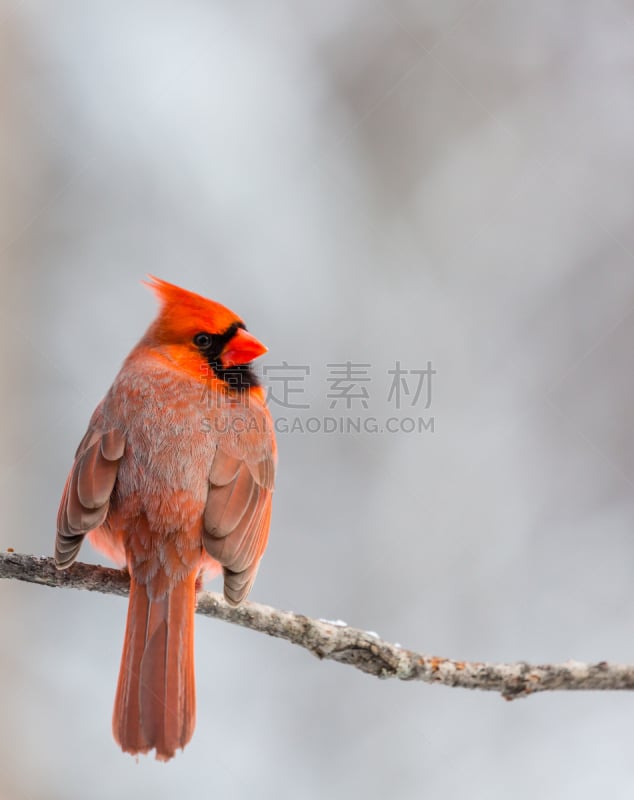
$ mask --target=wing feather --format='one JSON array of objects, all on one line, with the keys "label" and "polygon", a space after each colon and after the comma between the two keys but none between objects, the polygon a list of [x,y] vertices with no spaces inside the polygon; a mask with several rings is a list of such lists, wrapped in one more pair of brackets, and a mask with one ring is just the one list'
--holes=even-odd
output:
[{"label": "wing feather", "polygon": [[65,568],[71,565],[76,558],[84,537],[87,533],[103,524],[107,516],[110,504],[110,500],[116,481],[119,465],[125,449],[125,435],[115,428],[102,433],[91,426],[80,444],[63,492],[58,513],[55,552],[55,560],[58,568]]},{"label": "wing feather", "polygon": [[103,438],[101,442],[96,441],[82,457],[77,470],[77,498],[83,507],[89,509],[98,509],[104,506],[108,501],[118,472],[119,460],[108,460],[103,453]]},{"label": "wing feather", "polygon": [[203,543],[208,554],[223,566],[225,599],[234,606],[246,599],[255,578],[260,560],[267,543],[270,520],[271,501],[275,470],[275,452],[249,457],[237,458],[234,454],[228,453],[219,445],[216,450],[210,473],[210,487],[204,515]]},{"label": "wing feather", "polygon": [[256,577],[261,557],[267,543],[270,524],[271,506],[271,494],[269,494],[258,522],[258,528],[251,537],[249,551],[245,554],[244,563],[247,565],[240,569],[237,561],[233,569],[224,568],[224,589],[225,597],[230,604],[239,605],[248,595]]}]

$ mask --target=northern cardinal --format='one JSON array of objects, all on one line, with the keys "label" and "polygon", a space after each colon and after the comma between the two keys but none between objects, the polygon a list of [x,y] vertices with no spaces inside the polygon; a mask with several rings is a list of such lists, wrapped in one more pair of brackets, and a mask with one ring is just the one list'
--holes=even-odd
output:
[{"label": "northern cardinal", "polygon": [[168,760],[191,739],[195,723],[195,695],[193,635],[196,594],[202,573],[224,572],[224,596],[232,606],[241,603],[249,593],[268,539],[276,459],[276,444],[265,396],[249,362],[267,351],[232,311],[217,303],[151,276],[148,283],[161,301],[160,313],[125,361],[110,390],[94,412],[65,485],[58,514],[55,560],[59,569],[71,566],[87,533],[91,543],[130,572],[130,594],[124,644],[113,715],[113,734],[123,751],[136,755],[155,749],[157,759]]}]

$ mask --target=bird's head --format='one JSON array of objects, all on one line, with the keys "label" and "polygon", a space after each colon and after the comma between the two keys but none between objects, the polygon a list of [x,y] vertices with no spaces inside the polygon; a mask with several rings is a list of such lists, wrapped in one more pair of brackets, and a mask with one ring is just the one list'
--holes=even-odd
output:
[{"label": "bird's head", "polygon": [[267,351],[266,347],[247,331],[242,319],[222,305],[150,275],[149,280],[144,282],[157,296],[161,304],[159,314],[148,330],[143,340],[144,344],[156,350],[190,375],[197,377],[207,374],[240,388],[259,384],[250,367],[250,362]]}]

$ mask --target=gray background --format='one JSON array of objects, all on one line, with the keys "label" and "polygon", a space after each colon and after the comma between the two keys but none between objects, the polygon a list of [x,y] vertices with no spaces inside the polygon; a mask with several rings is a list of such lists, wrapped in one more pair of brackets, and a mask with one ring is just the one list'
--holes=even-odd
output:
[{"label": "gray background", "polygon": [[[630,1],[404,0],[397,2],[46,2],[2,0],[0,18],[0,222],[3,407],[0,458],[0,547],[50,555],[58,500],[74,450],[94,407],[155,312],[155,301],[138,282],[149,271],[236,308],[271,350],[262,363],[311,365],[310,415],[328,415],[324,365],[348,359],[372,363],[371,414],[388,414],[384,379],[397,358],[410,369],[434,362],[433,434],[279,435],[280,465],[271,541],[252,598],[319,617],[340,618],[427,653],[482,660],[634,660],[632,355],[634,288],[632,209],[634,118],[634,7]],[[634,700],[630,694],[551,695],[509,704],[492,695],[372,679],[274,640],[209,620],[197,620],[198,725],[192,744],[169,765],[122,756],[110,737],[110,721],[126,608],[119,598],[5,583],[0,586],[0,795],[3,800],[206,797],[327,797],[630,798],[634,793]]]}]

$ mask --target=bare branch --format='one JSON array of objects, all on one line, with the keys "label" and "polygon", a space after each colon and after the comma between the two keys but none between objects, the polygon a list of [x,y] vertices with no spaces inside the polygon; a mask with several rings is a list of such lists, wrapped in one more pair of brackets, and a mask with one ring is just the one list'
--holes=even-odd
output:
[{"label": "bare branch", "polygon": [[[230,607],[218,593],[200,592],[198,598],[197,613],[216,618],[289,641],[306,649],[321,659],[329,659],[346,664],[378,677],[411,680],[499,692],[508,700],[538,692],[554,690],[634,690],[634,666],[603,663],[587,664],[570,661],[563,664],[532,665],[522,662],[512,664],[467,662],[425,655],[385,642],[373,634],[338,623],[315,619],[252,602],[246,602],[238,608]],[[57,570],[52,559],[6,552],[0,554],[0,578],[15,579],[53,587],[75,588],[127,596],[129,589],[129,577],[124,571],[79,563],[64,571]]]}]

